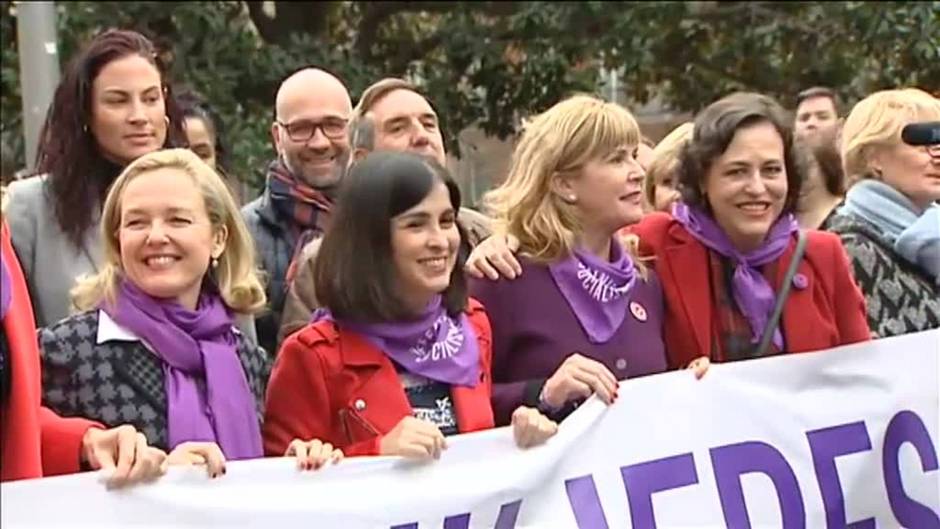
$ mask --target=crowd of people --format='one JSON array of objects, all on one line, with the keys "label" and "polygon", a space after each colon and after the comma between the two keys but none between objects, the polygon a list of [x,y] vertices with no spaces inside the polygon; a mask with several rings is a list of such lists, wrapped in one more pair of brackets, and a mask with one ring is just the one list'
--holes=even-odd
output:
[{"label": "crowd of people", "polygon": [[940,327],[940,143],[905,139],[905,127],[940,122],[940,99],[915,87],[875,91],[845,113],[835,91],[818,87],[799,94],[793,114],[767,95],[737,92],[712,103],[657,144],[646,139],[628,108],[588,95],[574,95],[525,120],[505,181],[485,195],[481,212],[468,208],[450,171],[434,102],[403,79],[381,79],[354,101],[341,79],[322,69],[308,67],[285,78],[276,95],[270,132],[274,150],[260,196],[249,201],[226,166],[222,121],[195,91],[176,94],[152,42],[133,31],[109,30],[98,34],[66,67],[41,131],[35,174],[3,189],[0,354],[1,479],[14,480],[105,468],[114,486],[156,479],[171,465],[203,465],[211,477],[224,475],[226,460],[292,456],[301,469],[314,469],[349,456],[395,455],[419,459],[439,459],[450,435],[509,425],[520,450],[547,441],[563,419],[592,395],[614,404],[620,381],[679,369],[706,377],[710,364],[813,351]]}]

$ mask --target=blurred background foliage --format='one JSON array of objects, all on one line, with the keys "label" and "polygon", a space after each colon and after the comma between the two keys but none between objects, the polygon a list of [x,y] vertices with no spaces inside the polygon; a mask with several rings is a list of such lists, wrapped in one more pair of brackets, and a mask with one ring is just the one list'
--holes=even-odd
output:
[{"label": "blurred background foliage", "polygon": [[[95,33],[109,27],[132,28],[152,37],[172,66],[172,83],[199,90],[222,117],[232,173],[256,186],[266,160],[273,156],[269,135],[274,95],[282,78],[307,64],[325,67],[345,80],[355,100],[365,86],[384,76],[405,76],[423,87],[440,113],[450,151],[458,150],[457,133],[471,125],[501,139],[513,135],[521,117],[544,109],[570,92],[597,92],[610,70],[618,73],[625,100],[638,105],[656,97],[672,110],[693,112],[732,90],[755,90],[773,95],[789,106],[798,90],[818,84],[836,87],[850,103],[875,89],[912,84],[935,91],[940,87],[940,2],[288,2],[63,2],[57,3],[60,59],[64,62]],[[23,166],[23,149],[15,2],[0,2],[2,53],[2,138]]]}]

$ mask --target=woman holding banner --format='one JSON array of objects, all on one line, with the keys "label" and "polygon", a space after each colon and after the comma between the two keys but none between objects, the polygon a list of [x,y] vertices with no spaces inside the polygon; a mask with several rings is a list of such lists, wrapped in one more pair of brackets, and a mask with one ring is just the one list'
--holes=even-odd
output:
[{"label": "woman holding banner", "polygon": [[471,294],[488,308],[493,330],[493,403],[497,424],[507,424],[514,409],[521,405],[536,406],[560,420],[595,391],[607,404],[616,400],[617,381],[666,371],[666,361],[662,333],[663,298],[657,274],[637,259],[634,240],[622,240],[616,235],[622,226],[639,221],[643,214],[642,182],[644,173],[636,159],[640,133],[635,120],[625,108],[588,96],[576,96],[560,102],[527,123],[515,151],[507,180],[483,199],[500,230],[520,240],[521,276],[512,281],[471,281]]},{"label": "woman holding banner", "polygon": [[267,353],[250,343],[233,325],[233,313],[250,314],[263,306],[266,299],[255,269],[253,245],[237,206],[220,176],[188,149],[175,149],[151,152],[135,160],[118,176],[105,199],[99,235],[104,242],[106,258],[99,273],[80,280],[72,293],[75,305],[81,312],[42,330],[44,402],[61,414],[86,416],[107,424],[129,422],[145,433],[156,446],[171,451],[171,462],[206,463],[211,476],[224,474],[224,460],[261,457],[260,419],[269,366]]},{"label": "woman holding banner", "polygon": [[[277,357],[268,389],[264,433],[266,453],[277,454],[315,438],[350,455],[395,455],[417,458],[439,458],[447,435],[491,428],[495,425],[490,401],[491,331],[484,307],[468,297],[459,248],[462,234],[456,219],[460,208],[460,191],[446,170],[434,161],[411,153],[375,152],[352,167],[330,229],[325,233],[313,276],[322,306],[309,325],[286,340]],[[555,433],[557,425],[532,408],[519,407],[512,416],[516,444],[524,447],[539,443]]]},{"label": "woman holding banner", "polygon": [[[750,93],[736,93],[708,106],[696,119],[691,139],[680,155],[678,174],[683,201],[669,214],[653,212],[629,230],[640,237],[640,253],[649,256],[663,282],[665,298],[665,339],[670,368],[693,367],[700,376],[712,361],[733,361],[779,353],[820,350],[870,339],[864,301],[852,277],[845,251],[835,235],[812,231],[801,235],[793,215],[802,180],[801,168],[797,164],[790,123],[780,105],[767,96]],[[499,271],[505,275],[511,273],[512,255],[496,236],[491,244],[484,243],[475,251],[468,270],[478,275]]]},{"label": "woman holding banner", "polygon": [[109,485],[116,486],[153,479],[163,474],[166,468],[166,452],[148,445],[146,437],[127,424],[110,429],[87,419],[59,417],[49,409],[41,406],[40,365],[33,314],[25,281],[10,240],[10,234],[2,216],[6,195],[0,190],[0,309],[0,430],[0,481],[28,479],[87,470],[104,469],[110,471]]}]

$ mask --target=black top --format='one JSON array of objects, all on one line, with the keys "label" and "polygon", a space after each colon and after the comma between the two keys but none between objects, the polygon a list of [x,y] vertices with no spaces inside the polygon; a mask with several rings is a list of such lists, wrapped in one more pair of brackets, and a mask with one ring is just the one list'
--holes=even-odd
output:
[{"label": "black top", "polygon": [[420,376],[399,371],[399,376],[415,417],[435,424],[445,436],[456,435],[459,431],[456,415],[454,411],[452,398],[449,385]]}]

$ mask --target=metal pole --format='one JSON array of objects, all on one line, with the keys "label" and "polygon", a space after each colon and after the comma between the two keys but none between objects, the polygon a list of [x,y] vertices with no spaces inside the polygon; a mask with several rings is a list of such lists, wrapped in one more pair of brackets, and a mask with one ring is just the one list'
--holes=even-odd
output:
[{"label": "metal pole", "polygon": [[18,47],[23,115],[23,125],[26,155],[26,165],[30,170],[34,167],[39,135],[48,109],[59,81],[59,59],[57,51],[57,38],[55,2],[48,1],[16,2]]}]

